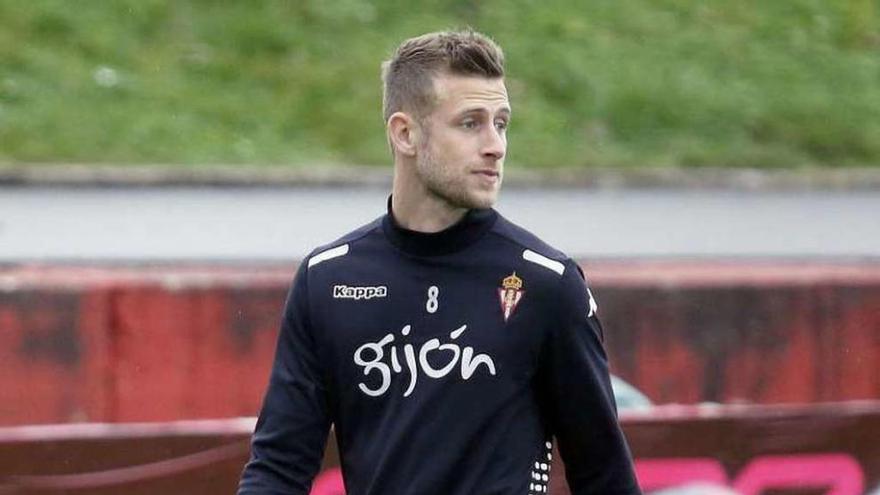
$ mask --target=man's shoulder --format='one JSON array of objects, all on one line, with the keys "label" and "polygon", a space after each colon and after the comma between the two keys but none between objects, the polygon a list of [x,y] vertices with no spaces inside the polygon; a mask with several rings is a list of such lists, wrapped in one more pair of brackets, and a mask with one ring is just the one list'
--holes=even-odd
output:
[{"label": "man's shoulder", "polygon": [[352,245],[364,239],[381,228],[382,216],[351,231],[333,241],[317,247],[308,254],[305,260],[309,268],[328,260],[344,256],[348,254]]},{"label": "man's shoulder", "polygon": [[493,228],[493,232],[510,242],[522,251],[521,256],[528,266],[537,267],[531,272],[544,275],[533,280],[541,284],[543,288],[549,289],[554,296],[551,300],[558,301],[569,300],[582,301],[584,293],[588,296],[590,315],[595,309],[595,302],[589,289],[585,274],[577,262],[563,252],[553,247],[531,232],[499,215],[499,219]]},{"label": "man's shoulder", "polygon": [[516,224],[499,214],[498,219],[493,227],[492,232],[496,235],[505,239],[509,242],[520,247],[526,252],[530,252],[557,262],[564,263],[571,259],[566,254],[550,245],[528,230]]}]

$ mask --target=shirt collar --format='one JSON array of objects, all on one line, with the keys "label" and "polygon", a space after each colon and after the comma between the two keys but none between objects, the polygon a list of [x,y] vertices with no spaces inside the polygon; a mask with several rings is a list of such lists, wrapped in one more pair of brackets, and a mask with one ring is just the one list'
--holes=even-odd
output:
[{"label": "shirt collar", "polygon": [[497,212],[493,209],[470,209],[460,221],[441,231],[433,233],[420,232],[407,229],[399,225],[393,215],[390,195],[387,205],[387,213],[383,218],[382,223],[383,231],[390,242],[403,251],[417,256],[433,256],[453,253],[465,248],[480,239],[494,224],[498,216]]}]

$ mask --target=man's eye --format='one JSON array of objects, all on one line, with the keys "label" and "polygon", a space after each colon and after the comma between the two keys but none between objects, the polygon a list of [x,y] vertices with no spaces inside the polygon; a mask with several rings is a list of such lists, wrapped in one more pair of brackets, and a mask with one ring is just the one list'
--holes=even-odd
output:
[{"label": "man's eye", "polygon": [[478,124],[476,121],[472,120],[466,120],[461,123],[462,127],[466,128],[467,129],[472,129],[476,128]]},{"label": "man's eye", "polygon": [[497,129],[501,130],[505,130],[507,129],[509,124],[508,121],[502,120],[498,120],[495,124]]}]

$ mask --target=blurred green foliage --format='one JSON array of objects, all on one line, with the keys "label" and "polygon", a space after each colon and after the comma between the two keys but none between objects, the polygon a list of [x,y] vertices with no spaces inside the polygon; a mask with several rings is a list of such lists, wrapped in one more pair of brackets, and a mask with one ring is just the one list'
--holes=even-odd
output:
[{"label": "blurred green foliage", "polygon": [[506,50],[514,118],[510,133],[510,162],[519,166],[835,166],[880,164],[880,0],[593,0],[587,3],[568,0],[436,0],[421,2],[346,0],[251,0],[243,3],[202,0],[0,0],[0,162],[171,163],[258,163],[308,165],[319,163],[388,164],[381,114],[380,63],[402,39],[424,32],[470,25],[495,37]]}]

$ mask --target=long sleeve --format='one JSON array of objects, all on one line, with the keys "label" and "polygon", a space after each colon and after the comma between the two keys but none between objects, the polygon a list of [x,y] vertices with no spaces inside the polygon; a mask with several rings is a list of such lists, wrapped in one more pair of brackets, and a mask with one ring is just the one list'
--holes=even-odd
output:
[{"label": "long sleeve", "polygon": [[307,263],[303,262],[299,269],[286,303],[269,385],[252,439],[251,458],[245,467],[240,483],[238,495],[266,494],[307,495],[314,477],[319,469],[330,426],[326,391],[309,315],[309,301],[307,284],[308,272]]},{"label": "long sleeve", "polygon": [[603,344],[602,328],[596,314],[596,306],[579,267],[568,259],[560,284],[558,296],[553,301],[555,321],[547,336],[542,352],[538,376],[543,410],[553,434],[556,438],[565,468],[566,478],[573,495],[628,495],[641,493],[636,481],[630,453],[618,422],[615,402],[610,382],[607,359]]}]

